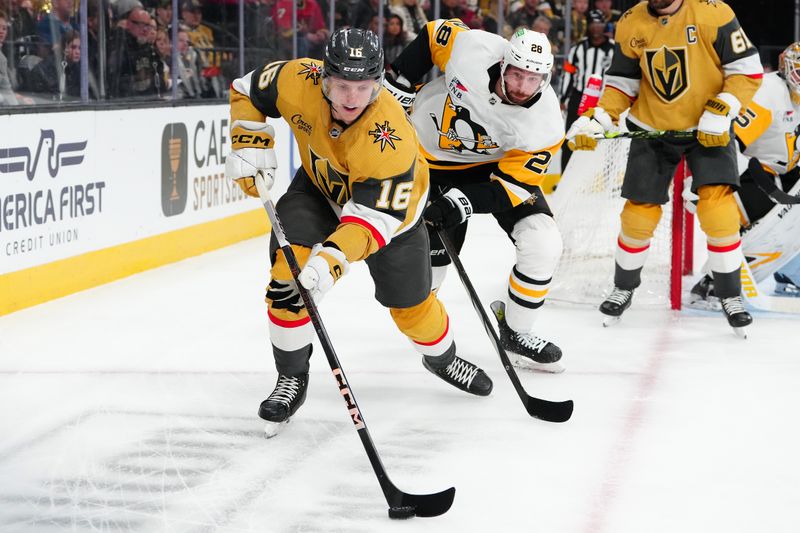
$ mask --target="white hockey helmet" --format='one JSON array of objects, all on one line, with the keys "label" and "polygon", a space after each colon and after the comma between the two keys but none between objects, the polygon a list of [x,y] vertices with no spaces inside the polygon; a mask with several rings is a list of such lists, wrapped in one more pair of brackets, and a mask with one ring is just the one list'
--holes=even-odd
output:
[{"label": "white hockey helmet", "polygon": [[788,85],[793,102],[800,103],[800,42],[795,42],[786,48],[779,56],[779,70]]},{"label": "white hockey helmet", "polygon": [[501,84],[504,95],[506,90],[504,75],[509,65],[528,71],[542,74],[544,76],[542,82],[531,98],[543,90],[550,82],[554,61],[550,43],[545,34],[520,27],[510,38],[504,54],[503,63],[501,70]]}]

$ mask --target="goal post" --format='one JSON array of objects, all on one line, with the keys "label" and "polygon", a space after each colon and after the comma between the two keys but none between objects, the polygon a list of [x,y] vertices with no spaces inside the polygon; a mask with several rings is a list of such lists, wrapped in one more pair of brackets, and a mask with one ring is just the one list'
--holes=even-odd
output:
[{"label": "goal post", "polygon": [[[621,196],[621,188],[627,162],[630,139],[602,140],[595,151],[578,151],[573,154],[550,200],[564,243],[564,252],[554,275],[549,294],[549,300],[581,304],[599,305],[613,288],[614,257],[620,225],[619,216],[625,201]],[[694,217],[684,209],[681,193],[688,170],[683,159],[675,172],[669,203],[663,206],[661,219],[654,234],[642,276],[642,284],[636,292],[633,306],[652,306],[675,309],[681,309],[682,276],[692,274]]]}]

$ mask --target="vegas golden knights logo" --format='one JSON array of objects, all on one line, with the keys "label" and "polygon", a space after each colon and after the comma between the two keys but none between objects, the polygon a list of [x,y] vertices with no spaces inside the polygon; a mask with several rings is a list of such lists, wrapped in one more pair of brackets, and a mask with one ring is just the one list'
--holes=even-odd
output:
[{"label": "vegas golden knights logo", "polygon": [[663,47],[656,50],[646,50],[645,54],[651,86],[661,99],[667,102],[672,102],[684,94],[689,86],[687,58],[686,47],[676,48]]},{"label": "vegas golden knights logo", "polygon": [[181,123],[166,124],[162,134],[161,153],[161,201],[163,214],[168,217],[180,214],[184,211],[187,202],[188,192],[188,136],[185,124]]},{"label": "vegas golden knights logo", "polygon": [[350,194],[348,188],[349,177],[344,173],[340,173],[333,168],[327,159],[321,157],[309,148],[310,164],[313,175],[310,177],[317,187],[323,194],[342,207],[350,199]]}]

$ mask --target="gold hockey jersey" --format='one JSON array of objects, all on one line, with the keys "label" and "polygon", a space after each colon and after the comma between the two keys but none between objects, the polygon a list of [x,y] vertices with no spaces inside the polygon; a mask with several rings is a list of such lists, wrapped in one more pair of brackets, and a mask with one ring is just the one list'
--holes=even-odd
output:
[{"label": "gold hockey jersey", "polygon": [[606,86],[599,104],[615,119],[630,106],[629,120],[644,129],[687,130],[696,128],[707,100],[722,92],[731,93],[745,108],[760,85],[763,72],[757,51],[744,33],[730,7],[721,0],[684,0],[680,8],[672,15],[659,16],[650,10],[646,2],[639,3],[624,14],[617,25],[615,53],[610,67],[606,72]]},{"label": "gold hockey jersey", "polygon": [[311,58],[270,63],[233,82],[231,94],[231,123],[237,120],[265,121],[265,117],[284,118],[294,133],[304,169],[322,195],[341,208],[339,216],[342,223],[328,240],[334,241],[351,261],[363,259],[390,242],[392,238],[412,228],[421,217],[428,196],[429,176],[427,162],[419,155],[417,135],[403,109],[385,88],[354,123],[346,127],[332,119],[330,105],[323,95],[321,79],[322,63]]}]

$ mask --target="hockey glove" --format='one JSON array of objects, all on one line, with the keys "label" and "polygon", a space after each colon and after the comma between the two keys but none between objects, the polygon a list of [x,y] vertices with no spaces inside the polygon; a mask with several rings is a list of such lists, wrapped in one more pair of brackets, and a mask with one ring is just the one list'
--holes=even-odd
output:
[{"label": "hockey glove", "polygon": [[273,127],[265,123],[252,121],[234,121],[231,130],[232,151],[226,159],[226,176],[235,181],[244,192],[250,196],[259,197],[255,184],[255,176],[260,170],[268,190],[273,186],[277,164],[276,156],[273,148],[274,142],[274,132]]},{"label": "hockey glove", "polygon": [[738,115],[741,105],[736,97],[729,93],[721,93],[707,101],[697,127],[697,138],[699,143],[706,147],[718,147],[727,146],[730,141],[730,135],[731,121]]},{"label": "hockey glove", "polygon": [[473,213],[472,205],[468,198],[457,188],[451,188],[442,196],[431,203],[424,211],[423,216],[427,223],[437,229],[445,229],[459,225],[467,220]]},{"label": "hockey glove", "polygon": [[416,95],[410,82],[402,75],[395,77],[388,73],[384,76],[383,85],[398,101],[406,112],[408,113],[413,105]]},{"label": "hockey glove", "polygon": [[597,141],[593,135],[602,134],[612,130],[615,126],[614,122],[608,113],[601,107],[594,107],[583,113],[572,125],[566,135],[569,149],[574,151],[581,150],[594,150],[597,145]]},{"label": "hockey glove", "polygon": [[298,280],[303,287],[308,290],[314,301],[318,303],[326,292],[331,289],[337,280],[349,271],[349,263],[344,253],[333,244],[327,241],[326,243],[314,245],[308,260],[299,275]]}]

